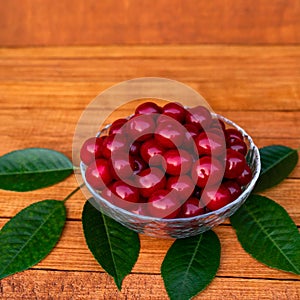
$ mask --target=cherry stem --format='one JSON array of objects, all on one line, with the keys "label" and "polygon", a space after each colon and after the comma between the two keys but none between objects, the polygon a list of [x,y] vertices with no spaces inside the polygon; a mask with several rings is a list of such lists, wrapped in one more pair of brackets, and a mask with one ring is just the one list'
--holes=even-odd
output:
[{"label": "cherry stem", "polygon": [[68,195],[63,199],[63,202],[65,202],[70,198],[78,191],[81,190],[79,189],[85,185],[83,184],[82,184],[75,189]]}]

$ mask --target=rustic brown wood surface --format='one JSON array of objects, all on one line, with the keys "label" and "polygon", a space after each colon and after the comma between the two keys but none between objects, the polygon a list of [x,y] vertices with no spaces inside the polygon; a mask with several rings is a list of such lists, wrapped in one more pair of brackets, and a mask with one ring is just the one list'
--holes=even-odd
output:
[{"label": "rustic brown wood surface", "polygon": [[[296,148],[300,147],[300,46],[120,46],[88,47],[0,48],[0,131],[1,141],[0,156],[10,151],[27,147],[46,147],[61,151],[71,158],[72,154],[72,139],[77,122],[83,110],[98,93],[118,82],[136,77],[149,76],[167,77],[187,84],[201,93],[211,105],[215,111],[236,122],[249,132],[258,146],[281,144]],[[156,239],[141,235],[141,251],[138,261],[131,274],[125,279],[122,291],[118,292],[113,280],[98,265],[85,244],[81,223],[81,211],[86,198],[80,192],[67,201],[68,220],[60,241],[47,258],[29,270],[11,276],[0,281],[0,299],[167,299],[160,273],[160,264],[172,241]],[[197,299],[300,299],[300,277],[269,268],[257,262],[242,249],[228,220],[214,230],[221,240],[222,248],[221,266],[214,281]],[[55,186],[32,192],[22,193],[0,191],[0,228],[19,211],[31,203],[44,199],[62,199],[77,186],[76,179],[72,176],[65,181]],[[300,227],[300,164],[286,181],[274,188],[263,193],[283,205],[296,223]],[[110,103],[104,113],[114,110],[114,103]]]},{"label": "rustic brown wood surface", "polygon": [[300,38],[300,4],[299,0],[239,0],[158,0],[154,1],[140,0],[103,0],[99,1],[91,0],[62,0],[58,1],[48,0],[0,0],[0,45],[10,46],[55,45],[100,45],[175,44],[212,44],[300,44]]}]

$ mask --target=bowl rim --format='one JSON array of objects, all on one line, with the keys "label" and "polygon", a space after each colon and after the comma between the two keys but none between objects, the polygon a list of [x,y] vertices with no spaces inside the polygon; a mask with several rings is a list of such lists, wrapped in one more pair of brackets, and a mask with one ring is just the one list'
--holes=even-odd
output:
[{"label": "bowl rim", "polygon": [[[136,214],[113,204],[107,200],[92,188],[86,180],[85,175],[85,170],[86,166],[81,160],[80,165],[80,170],[83,181],[89,192],[96,198],[95,201],[100,201],[102,202],[111,209],[120,213],[125,217],[134,218],[139,218],[143,223],[160,222],[168,223],[179,222],[185,223],[191,221],[206,219],[211,216],[218,215],[229,210],[234,206],[240,202],[245,201],[248,197],[253,189],[259,177],[261,169],[261,163],[259,150],[253,141],[250,135],[241,127],[234,122],[219,114],[211,112],[212,116],[219,119],[232,126],[242,133],[243,137],[247,139],[249,143],[249,150],[253,151],[253,154],[256,158],[256,167],[253,178],[247,186],[238,197],[233,201],[222,207],[217,210],[211,211],[203,214],[185,218],[175,218],[171,219],[154,217]],[[100,136],[102,132],[106,131],[112,124],[108,124],[99,131],[96,136]],[[99,206],[101,211],[103,209]]]}]

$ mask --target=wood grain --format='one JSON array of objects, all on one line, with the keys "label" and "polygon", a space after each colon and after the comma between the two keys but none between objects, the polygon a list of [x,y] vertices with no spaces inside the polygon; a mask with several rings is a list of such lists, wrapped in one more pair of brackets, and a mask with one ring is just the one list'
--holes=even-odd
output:
[{"label": "wood grain", "polygon": [[299,27],[300,2],[296,0],[275,1],[258,0],[254,3],[250,0],[245,1],[225,0],[202,1],[194,0],[172,0],[174,1],[162,0],[153,2],[134,0],[111,1],[79,0],[62,0],[58,2],[49,0],[12,0],[8,1],[0,0],[1,15],[0,22],[0,46],[61,45],[108,45],[115,44],[119,45],[130,44],[197,44],[201,43],[268,44],[299,44],[300,40]]},{"label": "wood grain", "polygon": [[[274,144],[282,144],[295,148],[300,146],[299,124],[300,110],[300,46],[210,46],[132,46],[78,47],[4,48],[0,49],[0,131],[1,143],[0,154],[27,147],[44,147],[56,149],[72,158],[72,141],[75,128],[82,111],[96,95],[121,80],[142,76],[164,76],[179,80],[203,94],[215,111],[234,121],[246,129],[259,147]],[[118,292],[111,278],[103,272],[87,248],[84,240],[80,218],[85,198],[80,191],[66,202],[68,220],[61,239],[49,256],[32,269],[12,276],[0,281],[0,299],[167,299],[160,274],[160,265],[173,240],[155,239],[141,235],[141,253],[133,272],[125,279],[122,293]],[[222,246],[221,266],[216,279],[197,299],[300,299],[299,276],[271,269],[257,262],[242,249],[228,220],[215,229],[220,238]],[[76,177],[72,176],[65,181],[55,186],[27,193],[0,191],[0,228],[21,209],[34,202],[45,199],[62,199],[77,186]],[[286,209],[298,226],[300,226],[300,208],[298,199],[300,195],[300,165],[298,165],[287,180],[263,194],[272,198]],[[98,112],[107,115],[115,108],[113,103],[109,103]]]},{"label": "wood grain", "polygon": [[[1,299],[59,299],[63,299],[67,300],[72,299],[134,299],[139,300],[148,299],[155,300],[168,299],[164,288],[162,279],[156,275],[143,275],[131,274],[124,280],[122,292],[118,292],[112,280],[107,274],[96,272],[75,272],[53,271],[36,271],[30,270],[23,273],[14,275],[1,281],[0,290]],[[268,300],[277,300],[288,299],[295,300],[299,299],[300,282],[288,280],[283,281],[277,280],[224,278],[218,276],[206,290],[194,299],[218,299],[223,300],[232,299],[247,300],[251,299]]]},{"label": "wood grain", "polygon": [[[300,110],[300,55],[297,47],[254,47],[210,46],[172,47],[160,46],[142,47],[136,46],[119,49],[115,47],[70,48],[28,48],[23,51],[16,49],[6,49],[0,50],[0,71],[1,87],[0,104],[4,107],[29,107],[28,99],[38,107],[58,108],[81,109],[82,105],[86,105],[99,93],[117,82],[138,77],[150,76],[165,77],[180,80],[200,92],[207,100],[215,110],[295,110]],[[62,101],[51,101],[56,95],[60,96]],[[18,102],[13,101],[15,97],[20,98]]]}]

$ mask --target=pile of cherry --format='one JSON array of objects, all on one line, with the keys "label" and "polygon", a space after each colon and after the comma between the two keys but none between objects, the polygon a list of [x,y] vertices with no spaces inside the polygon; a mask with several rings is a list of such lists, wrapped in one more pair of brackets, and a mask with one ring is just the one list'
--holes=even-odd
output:
[{"label": "pile of cherry", "polygon": [[221,208],[236,199],[242,192],[242,188],[252,180],[252,173],[246,161],[247,148],[242,135],[239,131],[233,128],[226,128],[224,122],[212,116],[209,110],[202,106],[185,109],[180,103],[170,102],[161,107],[152,102],[146,102],[139,105],[130,118],[118,119],[111,124],[107,135],[89,138],[82,146],[80,154],[82,162],[86,165],[85,178],[91,187],[101,193],[102,197],[117,206],[137,214],[161,218],[185,218],[198,215]]}]

